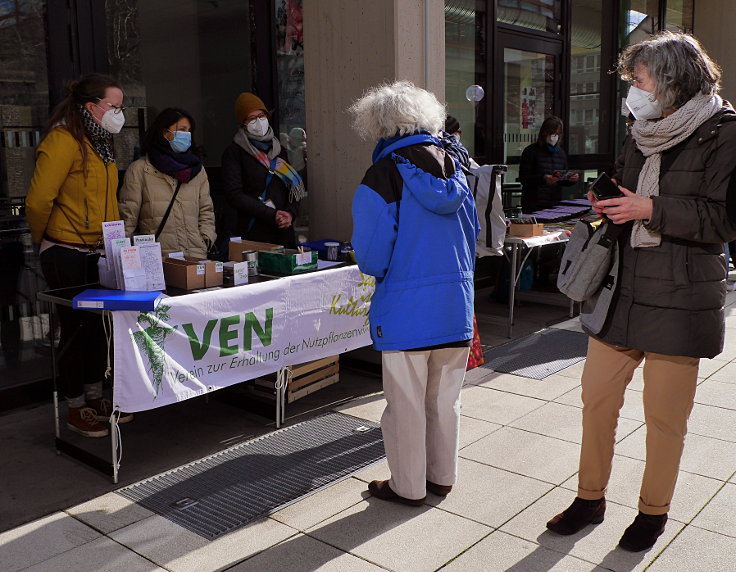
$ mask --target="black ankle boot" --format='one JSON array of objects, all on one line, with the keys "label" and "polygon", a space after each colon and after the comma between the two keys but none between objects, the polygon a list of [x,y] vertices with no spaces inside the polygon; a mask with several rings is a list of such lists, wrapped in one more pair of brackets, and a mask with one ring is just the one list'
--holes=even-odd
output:
[{"label": "black ankle boot", "polygon": [[625,531],[619,542],[619,547],[625,550],[633,552],[637,552],[645,550],[653,546],[658,538],[664,531],[668,517],[666,513],[661,515],[649,515],[645,514],[640,511],[631,525]]},{"label": "black ankle boot", "polygon": [[600,524],[604,519],[604,515],[606,507],[605,498],[594,500],[586,500],[579,497],[576,497],[572,504],[563,512],[559,514],[549,521],[546,526],[550,530],[561,535],[571,535],[577,533],[589,524]]}]

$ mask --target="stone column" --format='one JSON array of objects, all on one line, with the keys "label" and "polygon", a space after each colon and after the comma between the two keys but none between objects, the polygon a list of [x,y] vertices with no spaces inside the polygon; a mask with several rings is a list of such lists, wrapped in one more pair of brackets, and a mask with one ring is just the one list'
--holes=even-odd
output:
[{"label": "stone column", "polygon": [[342,0],[304,1],[305,87],[309,189],[310,239],[329,237],[348,241],[352,233],[351,201],[354,193],[370,163],[371,154],[376,142],[364,142],[353,132],[346,109],[370,86],[399,79],[407,79],[422,87],[428,87],[444,101],[444,3],[440,0],[374,0],[370,2],[346,2]]},{"label": "stone column", "polygon": [[736,36],[733,32],[733,27],[731,23],[733,18],[733,0],[698,0],[695,4],[694,27],[694,34],[706,49],[711,57],[719,63],[723,71],[721,96],[736,105]]}]

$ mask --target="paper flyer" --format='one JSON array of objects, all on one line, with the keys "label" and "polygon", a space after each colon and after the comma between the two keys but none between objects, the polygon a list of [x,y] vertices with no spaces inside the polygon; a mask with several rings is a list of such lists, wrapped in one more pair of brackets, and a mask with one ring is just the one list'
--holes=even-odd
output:
[{"label": "paper flyer", "polygon": [[124,283],[124,290],[129,291],[143,291],[147,289],[146,284],[146,274],[142,265],[138,246],[131,246],[120,249],[120,255],[121,267]]},{"label": "paper flyer", "polygon": [[109,257],[111,251],[111,247],[112,241],[116,239],[125,238],[125,232],[124,221],[119,220],[115,221],[102,222],[102,226],[104,245],[105,250]]},{"label": "paper flyer", "polygon": [[116,282],[116,288],[120,289],[124,289],[124,282],[121,265],[120,256],[120,249],[132,246],[130,245],[130,238],[125,237],[121,238],[115,238],[110,241],[110,249],[106,249],[109,265],[111,260]]},{"label": "paper flyer", "polygon": [[140,260],[146,276],[146,290],[165,290],[165,282],[161,252],[161,245],[157,242],[147,242],[139,245]]}]

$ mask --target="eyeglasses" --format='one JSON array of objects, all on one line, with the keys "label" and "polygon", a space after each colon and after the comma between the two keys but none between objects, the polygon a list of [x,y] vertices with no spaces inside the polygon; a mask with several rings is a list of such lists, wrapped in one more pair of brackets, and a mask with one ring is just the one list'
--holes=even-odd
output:
[{"label": "eyeglasses", "polygon": [[268,115],[264,113],[261,113],[254,117],[248,118],[246,118],[243,122],[243,126],[245,126],[254,125],[258,120],[263,119],[268,119]]},{"label": "eyeglasses", "polygon": [[114,110],[113,113],[115,114],[119,114],[124,112],[127,108],[128,107],[121,106],[117,106],[108,102],[101,100],[103,99],[97,98],[99,102],[104,104],[106,105],[110,108]]}]

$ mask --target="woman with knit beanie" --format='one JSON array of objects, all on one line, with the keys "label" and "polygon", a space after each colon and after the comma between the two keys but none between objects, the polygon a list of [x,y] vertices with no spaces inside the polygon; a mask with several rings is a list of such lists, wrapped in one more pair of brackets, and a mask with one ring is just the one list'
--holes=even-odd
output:
[{"label": "woman with knit beanie", "polygon": [[127,170],[121,190],[119,207],[121,215],[125,222],[126,235],[143,234],[155,234],[164,254],[181,251],[190,257],[205,258],[216,237],[214,212],[207,175],[197,148],[193,141],[195,123],[193,117],[183,109],[167,108],[160,112],[145,134],[142,145],[145,156],[132,163]]},{"label": "woman with knit beanie", "polygon": [[240,94],[235,103],[235,114],[239,127],[231,143],[223,153],[222,162],[223,192],[228,202],[237,212],[237,231],[244,238],[295,247],[296,239],[293,223],[298,213],[299,203],[306,193],[303,180],[296,171],[286,160],[286,154],[269,123],[269,113],[263,101],[253,93],[245,92]]}]

